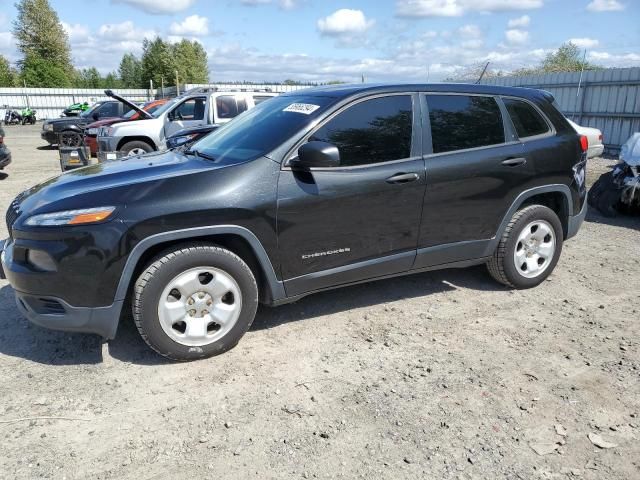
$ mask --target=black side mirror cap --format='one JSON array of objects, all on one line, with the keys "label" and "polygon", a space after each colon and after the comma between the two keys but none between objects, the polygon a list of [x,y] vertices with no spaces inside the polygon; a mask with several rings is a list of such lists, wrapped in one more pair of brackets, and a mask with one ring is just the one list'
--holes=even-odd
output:
[{"label": "black side mirror cap", "polygon": [[302,145],[298,150],[298,158],[290,163],[291,168],[298,168],[302,169],[336,167],[340,166],[340,155],[338,147],[330,143],[318,141],[312,141]]}]

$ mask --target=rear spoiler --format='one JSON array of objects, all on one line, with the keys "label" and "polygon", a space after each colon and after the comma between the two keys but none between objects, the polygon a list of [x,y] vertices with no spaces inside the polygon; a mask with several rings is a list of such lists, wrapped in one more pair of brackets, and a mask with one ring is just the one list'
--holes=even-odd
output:
[{"label": "rear spoiler", "polygon": [[105,95],[111,98],[113,98],[128,106],[138,112],[143,118],[148,119],[154,118],[153,116],[133,103],[126,99],[116,94],[111,90],[109,89],[104,91]]}]

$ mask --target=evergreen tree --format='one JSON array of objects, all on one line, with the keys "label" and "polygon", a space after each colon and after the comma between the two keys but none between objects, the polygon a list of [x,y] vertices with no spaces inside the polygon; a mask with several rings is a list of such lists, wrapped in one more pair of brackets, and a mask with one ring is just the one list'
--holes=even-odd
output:
[{"label": "evergreen tree", "polygon": [[76,86],[80,88],[96,89],[103,87],[103,81],[102,77],[98,71],[94,66],[89,68],[77,71],[76,79]]},{"label": "evergreen tree", "polygon": [[172,46],[173,56],[175,60],[175,66],[179,76],[180,83],[205,84],[209,82],[207,53],[199,42],[184,39]]},{"label": "evergreen tree", "polygon": [[171,46],[157,36],[154,40],[145,39],[143,43],[143,53],[141,62],[142,66],[142,81],[146,88],[149,86],[149,81],[153,79],[154,88],[159,87],[164,79],[165,85],[175,85],[175,75],[176,65]]},{"label": "evergreen tree", "polygon": [[16,87],[18,82],[17,75],[15,71],[10,65],[8,61],[4,56],[0,55],[0,87]]},{"label": "evergreen tree", "polygon": [[130,53],[126,53],[122,59],[119,68],[118,73],[123,87],[128,88],[143,88],[149,86],[143,84],[142,65],[141,61],[134,55]]},{"label": "evergreen tree", "polygon": [[[55,11],[50,5],[48,0],[21,0],[16,4],[17,16],[13,24],[13,33],[23,57],[20,63],[22,70],[22,76],[29,86],[48,84],[52,86],[64,86],[70,84],[74,73],[71,61],[70,47],[68,37]],[[53,74],[60,84],[52,84],[51,78],[37,76],[49,73]],[[29,71],[24,70],[29,65]]]}]

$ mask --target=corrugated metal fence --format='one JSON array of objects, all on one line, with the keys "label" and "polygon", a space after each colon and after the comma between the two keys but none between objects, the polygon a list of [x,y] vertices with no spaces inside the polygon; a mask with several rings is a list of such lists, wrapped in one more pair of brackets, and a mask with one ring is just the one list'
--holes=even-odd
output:
[{"label": "corrugated metal fence", "polygon": [[[4,109],[20,110],[28,106],[37,111],[37,116],[39,120],[59,117],[64,109],[71,104],[83,102],[93,103],[97,101],[109,99],[105,95],[103,89],[69,89],[47,88],[0,88],[0,114],[4,115]],[[197,87],[214,86],[221,90],[247,90],[251,89],[266,90],[281,93],[297,90],[308,86],[272,84],[255,85],[251,84],[215,84],[213,85],[181,85],[181,92]],[[134,102],[143,102],[156,98],[176,95],[176,87],[168,87],[163,90],[157,89],[112,89],[123,97]]]},{"label": "corrugated metal fence", "polygon": [[609,69],[584,72],[579,90],[580,73],[559,73],[518,77],[491,78],[483,81],[484,84],[509,86],[531,87],[547,90],[553,94],[560,108],[566,116],[581,125],[595,127],[603,132],[606,151],[610,154],[616,154],[632,133],[640,131],[640,68],[627,68],[625,69]]}]

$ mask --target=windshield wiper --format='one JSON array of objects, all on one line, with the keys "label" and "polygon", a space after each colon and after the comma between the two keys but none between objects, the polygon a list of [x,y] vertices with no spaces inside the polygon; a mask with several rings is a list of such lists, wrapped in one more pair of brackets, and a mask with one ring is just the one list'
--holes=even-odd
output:
[{"label": "windshield wiper", "polygon": [[189,149],[184,152],[186,156],[187,155],[191,155],[208,160],[212,161],[216,161],[216,158],[212,156],[195,149]]}]

